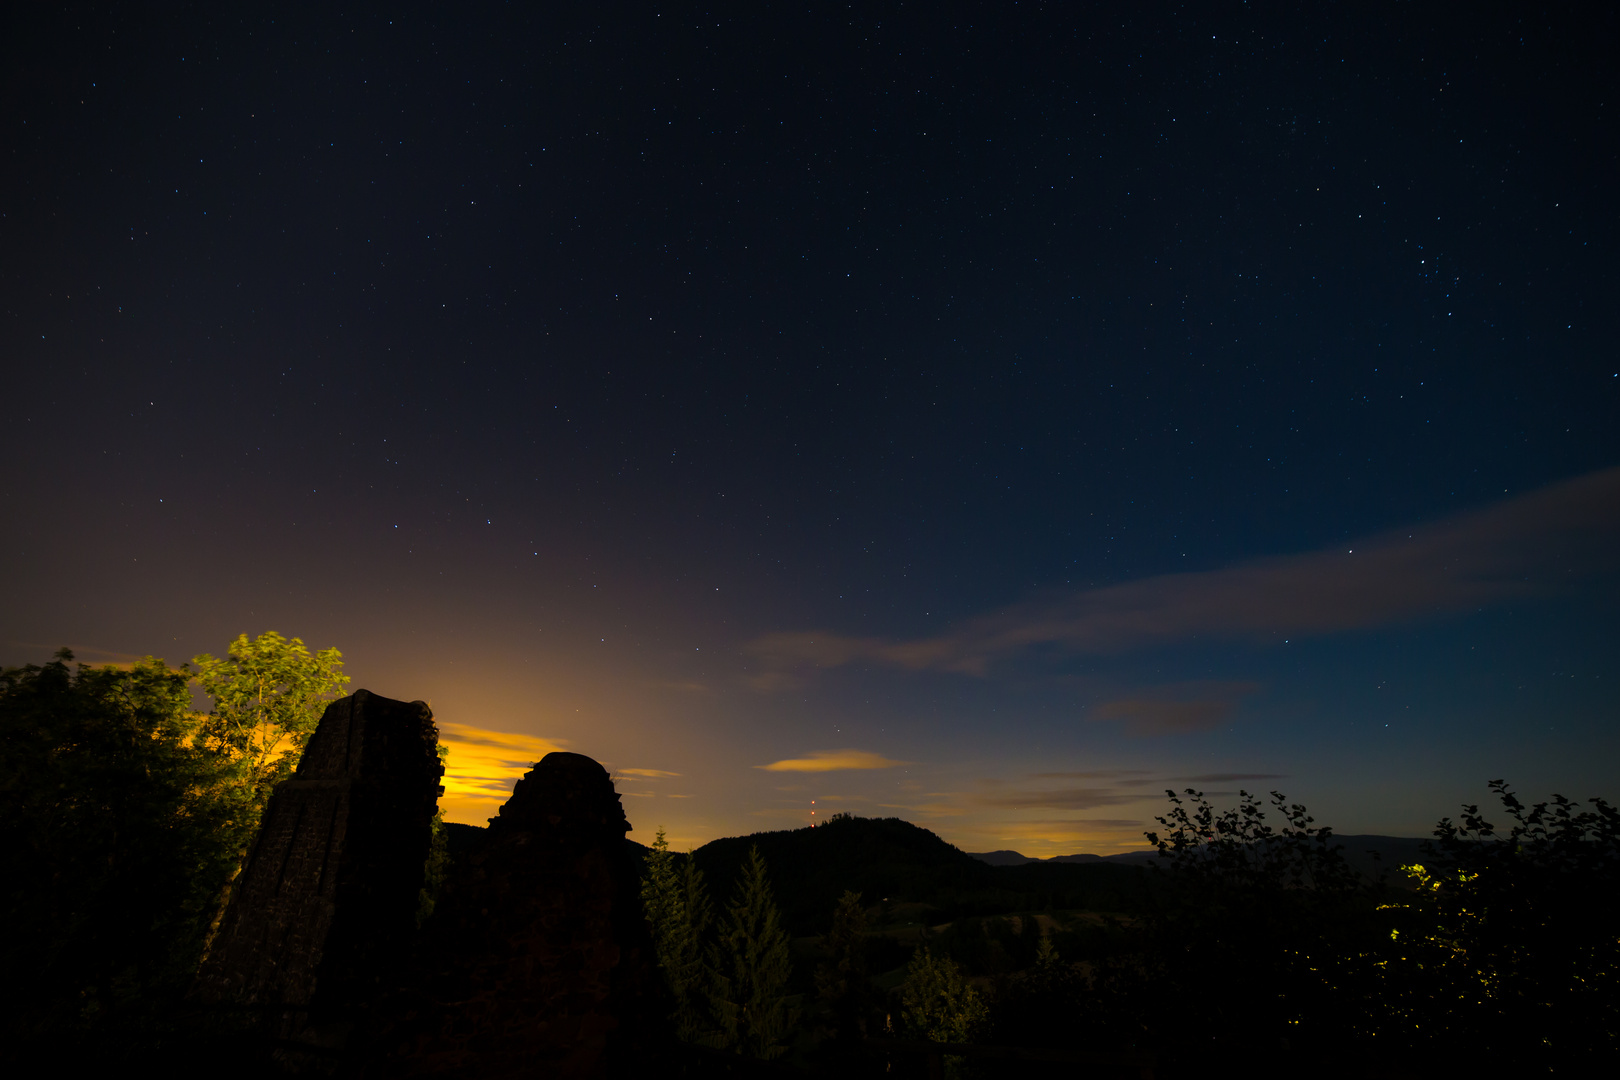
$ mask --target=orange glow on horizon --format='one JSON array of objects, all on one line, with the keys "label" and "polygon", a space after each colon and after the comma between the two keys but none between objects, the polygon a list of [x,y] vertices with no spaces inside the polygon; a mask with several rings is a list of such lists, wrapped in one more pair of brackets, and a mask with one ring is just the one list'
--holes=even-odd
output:
[{"label": "orange glow on horizon", "polygon": [[517,780],[547,753],[568,749],[563,741],[516,733],[493,731],[466,724],[439,722],[440,743],[450,749],[443,782],[445,792],[438,804],[445,821],[483,827],[508,798]]}]

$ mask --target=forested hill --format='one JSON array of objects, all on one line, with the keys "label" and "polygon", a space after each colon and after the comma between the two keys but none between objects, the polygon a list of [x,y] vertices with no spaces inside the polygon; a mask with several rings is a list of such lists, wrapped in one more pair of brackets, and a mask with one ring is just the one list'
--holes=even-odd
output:
[{"label": "forested hill", "polygon": [[816,827],[716,839],[693,852],[716,900],[723,903],[751,846],[757,845],[768,866],[771,884],[784,916],[791,925],[830,916],[835,901],[846,890],[860,892],[867,903],[932,902],[937,897],[991,888],[995,871],[927,830],[897,818],[832,820]]},{"label": "forested hill", "polygon": [[940,921],[967,914],[986,914],[1060,906],[1121,910],[1133,906],[1142,889],[1140,868],[1107,865],[1041,864],[1013,867],[993,867],[952,846],[930,831],[900,819],[839,818],[811,828],[718,839],[692,853],[717,903],[725,903],[751,846],[757,845],[767,864],[770,881],[788,930],[798,936],[824,932],[836,901],[845,890],[860,892],[867,904],[885,903],[890,909],[914,904],[919,920]]},{"label": "forested hill", "polygon": [[[1073,856],[1031,861],[1015,852],[965,853],[926,829],[897,818],[839,818],[817,827],[716,839],[693,852],[716,905],[727,903],[750,846],[757,845],[767,864],[769,880],[788,931],[800,936],[824,933],[836,900],[847,890],[861,893],[866,904],[882,906],[914,921],[943,922],[958,917],[1063,908],[1125,913],[1138,910],[1153,879],[1148,866],[1154,852],[1133,853],[1124,859]],[[1385,872],[1392,884],[1406,885],[1399,865],[1422,860],[1421,841],[1413,838],[1353,835],[1335,837],[1349,863],[1371,880]],[[451,857],[475,851],[486,831],[469,825],[447,825]],[[646,849],[627,840],[641,856]]]}]

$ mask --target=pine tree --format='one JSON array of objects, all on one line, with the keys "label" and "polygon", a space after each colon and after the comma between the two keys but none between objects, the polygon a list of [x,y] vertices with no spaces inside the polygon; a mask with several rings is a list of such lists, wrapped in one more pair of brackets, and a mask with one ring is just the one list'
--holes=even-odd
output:
[{"label": "pine tree", "polygon": [[832,1016],[836,1037],[841,1040],[856,1040],[865,1034],[867,1016],[874,1006],[873,994],[867,970],[864,933],[867,918],[861,904],[861,894],[847,890],[837,903],[831,928],[825,941],[830,959],[818,966],[815,978],[818,995]]},{"label": "pine tree", "polygon": [[1044,975],[1048,975],[1058,969],[1060,958],[1050,935],[1042,935],[1037,950],[1034,969]]},{"label": "pine tree", "polygon": [[767,878],[766,864],[755,845],[744,868],[735,901],[729,909],[724,945],[729,961],[729,978],[725,983],[724,1032],[729,1049],[764,1060],[778,1057],[786,1050],[785,1039],[796,1018],[787,1008],[785,990],[791,971],[789,940],[780,923],[780,918]]},{"label": "pine tree", "polygon": [[641,896],[646,917],[651,925],[657,959],[668,975],[671,966],[668,961],[670,947],[682,924],[680,891],[665,831],[660,828],[645,860],[645,871],[641,884]]},{"label": "pine tree", "polygon": [[689,1041],[715,1048],[723,1046],[719,1017],[722,1013],[723,985],[709,945],[715,921],[713,906],[709,898],[703,876],[689,853],[684,862],[680,881],[686,932],[678,958],[684,992],[676,1017],[678,1036]]},{"label": "pine tree", "polygon": [[720,994],[710,956],[704,946],[714,917],[701,872],[689,857],[679,869],[661,828],[648,855],[641,893],[645,911],[652,928],[656,957],[675,1004],[673,1016],[677,1036],[684,1041],[719,1047],[723,1043],[718,1020]]}]

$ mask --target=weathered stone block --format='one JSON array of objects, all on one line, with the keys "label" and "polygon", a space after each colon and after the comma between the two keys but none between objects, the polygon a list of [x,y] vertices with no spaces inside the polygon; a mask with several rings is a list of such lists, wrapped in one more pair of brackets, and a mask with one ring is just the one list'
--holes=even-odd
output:
[{"label": "weathered stone block", "polygon": [[521,779],[477,850],[458,857],[420,944],[418,973],[398,1008],[378,1075],[592,1078],[638,1072],[653,1048],[666,1045],[668,1005],[655,969],[650,937],[639,896],[639,867],[623,835],[630,829],[608,773],[590,757],[552,752]]},{"label": "weathered stone block", "polygon": [[436,754],[438,732],[424,702],[399,702],[361,690],[329,705],[292,778],[277,786],[196,985],[196,999],[245,1011],[271,1037],[335,1049],[391,968],[409,947],[443,767]]}]

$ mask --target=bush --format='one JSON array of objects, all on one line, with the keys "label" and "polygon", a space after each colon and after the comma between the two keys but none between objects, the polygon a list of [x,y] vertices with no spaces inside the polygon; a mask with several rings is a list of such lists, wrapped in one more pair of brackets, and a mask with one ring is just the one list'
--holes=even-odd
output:
[{"label": "bush", "polygon": [[1620,881],[1620,812],[1599,798],[1587,809],[1561,795],[1527,809],[1502,780],[1489,784],[1513,825],[1503,837],[1475,805],[1464,806],[1461,824],[1441,820],[1428,863],[1408,868],[1421,888],[1414,901],[1388,907],[1394,925],[1379,965],[1381,1015],[1377,1018],[1387,1040],[1399,1039],[1414,1051],[1440,1054],[1468,1046],[1498,1065],[1512,1063],[1523,1069],[1593,1066],[1620,1056],[1620,925],[1615,898]]}]

